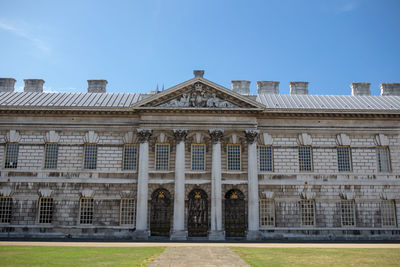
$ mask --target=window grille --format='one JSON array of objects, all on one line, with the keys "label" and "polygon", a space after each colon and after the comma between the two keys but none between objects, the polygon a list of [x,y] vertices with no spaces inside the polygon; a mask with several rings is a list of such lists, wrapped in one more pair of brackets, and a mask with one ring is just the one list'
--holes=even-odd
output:
[{"label": "window grille", "polygon": [[39,200],[39,223],[42,224],[48,224],[52,223],[53,209],[53,198],[49,197],[41,197]]},{"label": "window grille", "polygon": [[275,204],[274,200],[270,199],[261,199],[260,202],[260,226],[263,227],[274,227],[275,225]]},{"label": "window grille", "polygon": [[18,162],[19,144],[15,143],[9,143],[7,144],[6,145],[6,149],[5,164],[5,168],[17,168]]},{"label": "window grille", "polygon": [[97,165],[97,144],[85,144],[84,163],[84,169],[96,169]]},{"label": "window grille", "polygon": [[315,226],[315,201],[313,200],[301,200],[300,203],[301,223],[302,226]]},{"label": "window grille", "polygon": [[262,172],[272,172],[273,170],[273,154],[272,147],[270,146],[259,146],[259,170]]},{"label": "window grille", "polygon": [[135,201],[133,198],[123,198],[121,199],[120,208],[120,224],[123,225],[135,225],[136,206]]},{"label": "window grille", "polygon": [[241,169],[241,145],[232,144],[228,144],[227,147],[227,167],[228,171],[240,171]]},{"label": "window grille", "polygon": [[191,167],[192,171],[201,171],[205,170],[205,154],[206,148],[204,144],[192,144],[191,149]]},{"label": "window grille", "polygon": [[337,151],[338,167],[338,171],[341,172],[350,172],[351,170],[351,158],[350,147],[348,147],[342,146],[344,147],[337,147]]},{"label": "window grille", "polygon": [[80,224],[92,224],[93,222],[93,218],[94,202],[93,198],[81,198],[80,201]]},{"label": "window grille", "polygon": [[12,197],[0,197],[0,223],[9,223],[11,222],[12,208]]},{"label": "window grille", "polygon": [[168,170],[169,168],[169,154],[170,150],[169,148],[169,144],[156,144],[155,155],[155,164],[156,170]]},{"label": "window grille", "polygon": [[45,147],[45,157],[44,168],[47,169],[55,169],[57,168],[58,154],[58,144],[46,144]]},{"label": "window grille", "polygon": [[382,227],[395,227],[397,226],[396,213],[396,208],[395,201],[393,200],[383,200],[381,203],[381,211]]},{"label": "window grille", "polygon": [[389,148],[387,147],[378,147],[376,148],[377,154],[377,158],[378,172],[390,172],[390,159]]},{"label": "window grille", "polygon": [[351,227],[356,226],[355,209],[355,204],[354,200],[341,200],[341,204],[340,202],[341,208],[341,222],[343,227]]},{"label": "window grille", "polygon": [[302,171],[312,171],[312,154],[311,147],[309,146],[300,146],[302,147],[298,147],[299,161],[299,170]]},{"label": "window grille", "polygon": [[136,170],[137,166],[137,145],[133,144],[127,144],[125,145],[124,145],[123,164],[123,169],[126,170]]}]

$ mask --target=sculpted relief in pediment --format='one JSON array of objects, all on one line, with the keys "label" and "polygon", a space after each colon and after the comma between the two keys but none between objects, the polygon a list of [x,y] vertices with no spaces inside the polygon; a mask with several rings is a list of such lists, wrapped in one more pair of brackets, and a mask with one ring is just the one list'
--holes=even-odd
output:
[{"label": "sculpted relief in pediment", "polygon": [[196,83],[193,89],[177,97],[159,105],[159,107],[184,107],[207,108],[234,108],[238,107],[238,106],[228,101],[218,97],[216,93],[207,91],[201,83]]}]

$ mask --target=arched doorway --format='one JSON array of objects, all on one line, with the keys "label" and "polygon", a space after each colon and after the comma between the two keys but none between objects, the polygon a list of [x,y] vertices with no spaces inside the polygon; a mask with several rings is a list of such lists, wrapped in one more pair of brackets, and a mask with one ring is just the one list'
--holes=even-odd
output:
[{"label": "arched doorway", "polygon": [[194,189],[189,193],[188,198],[188,209],[189,211],[187,228],[188,226],[188,235],[192,237],[207,236],[208,230],[208,199],[207,195],[203,190],[199,189]]},{"label": "arched doorway", "polygon": [[169,236],[170,232],[170,228],[171,214],[172,213],[171,206],[171,199],[169,191],[165,189],[158,189],[153,192],[151,200],[151,207],[150,226],[151,236]]},{"label": "arched doorway", "polygon": [[244,195],[241,191],[236,189],[232,189],[225,194],[225,231],[226,237],[243,237],[245,234],[245,204]]}]

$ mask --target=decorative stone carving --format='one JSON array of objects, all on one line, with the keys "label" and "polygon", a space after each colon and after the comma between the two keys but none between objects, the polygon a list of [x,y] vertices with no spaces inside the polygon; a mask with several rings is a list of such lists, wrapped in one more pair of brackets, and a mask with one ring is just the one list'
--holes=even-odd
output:
[{"label": "decorative stone carving", "polygon": [[339,193],[340,198],[346,200],[348,200],[355,199],[355,195],[354,191],[343,191]]},{"label": "decorative stone carving", "polygon": [[42,197],[51,197],[51,195],[53,191],[54,190],[52,190],[48,188],[40,188],[38,191],[39,196]]},{"label": "decorative stone carving", "polygon": [[213,129],[209,131],[210,136],[213,143],[217,143],[220,142],[223,137],[223,130],[217,129]]},{"label": "decorative stone carving", "polygon": [[83,189],[81,192],[81,196],[84,197],[93,197],[94,195],[94,191],[90,189]]},{"label": "decorative stone carving", "polygon": [[149,142],[150,138],[152,135],[152,133],[150,129],[139,129],[138,128],[137,133],[138,142],[141,143]]},{"label": "decorative stone carving", "polygon": [[299,187],[298,190],[301,199],[315,199],[316,195],[316,193],[311,191],[311,187],[305,186],[307,187],[301,186],[303,187]]},{"label": "decorative stone carving", "polygon": [[97,133],[93,131],[89,131],[85,134],[84,139],[84,143],[98,143],[99,141],[99,137]]},{"label": "decorative stone carving", "polygon": [[123,138],[124,145],[125,144],[132,144],[136,143],[137,136],[136,135],[134,132],[131,131],[126,133],[125,134]]},{"label": "decorative stone carving", "polygon": [[20,141],[21,137],[18,131],[14,130],[9,130],[11,131],[7,132],[6,137],[6,142],[11,143],[16,143]]},{"label": "decorative stone carving", "polygon": [[304,146],[308,146],[312,144],[312,139],[310,135],[306,133],[302,133],[298,135],[297,140],[298,145]]},{"label": "decorative stone carving", "polygon": [[6,197],[11,196],[12,191],[11,188],[7,187],[4,187],[0,189],[0,196]]},{"label": "decorative stone carving", "polygon": [[389,141],[388,137],[383,134],[379,134],[375,135],[374,141],[375,145],[380,146],[387,146],[389,145]]},{"label": "decorative stone carving", "polygon": [[336,136],[336,144],[340,146],[350,146],[351,142],[351,140],[348,135],[342,133],[337,135]]},{"label": "decorative stone carving", "polygon": [[260,138],[260,142],[264,145],[272,145],[273,143],[273,139],[271,135],[267,133],[262,133],[260,136],[259,134]]},{"label": "decorative stone carving", "polygon": [[251,144],[255,142],[259,133],[259,131],[257,130],[246,130],[245,133],[245,135],[247,142]]},{"label": "decorative stone carving", "polygon": [[177,143],[184,141],[185,141],[186,135],[187,137],[188,131],[185,129],[174,129],[173,132],[175,139]]},{"label": "decorative stone carving", "polygon": [[134,192],[129,190],[124,190],[120,192],[121,199],[122,198],[133,198],[134,196]]},{"label": "decorative stone carving", "polygon": [[274,197],[274,192],[270,191],[263,191],[262,194],[265,199],[273,199]]},{"label": "decorative stone carving", "polygon": [[380,194],[380,198],[383,200],[393,200],[397,198],[397,195],[393,193],[381,192]]},{"label": "decorative stone carving", "polygon": [[217,97],[216,93],[212,93],[208,92],[203,88],[203,84],[199,83],[196,83],[191,91],[184,93],[180,96],[174,99],[170,100],[165,103],[158,105],[161,107],[182,107],[213,108],[233,108],[238,106],[230,102]]},{"label": "decorative stone carving", "polygon": [[60,139],[60,137],[58,133],[53,130],[46,132],[44,139],[45,143],[58,143]]}]

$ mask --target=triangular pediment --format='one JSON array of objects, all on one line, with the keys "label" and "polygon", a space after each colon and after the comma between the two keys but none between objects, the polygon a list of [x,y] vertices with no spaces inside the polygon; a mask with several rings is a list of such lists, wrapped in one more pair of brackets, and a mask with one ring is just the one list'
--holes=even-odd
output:
[{"label": "triangular pediment", "polygon": [[140,101],[133,106],[136,108],[173,109],[253,109],[262,109],[263,105],[244,96],[234,92],[224,87],[200,77],[197,77],[190,80],[153,95]]}]

